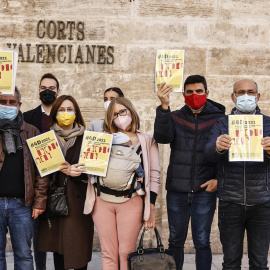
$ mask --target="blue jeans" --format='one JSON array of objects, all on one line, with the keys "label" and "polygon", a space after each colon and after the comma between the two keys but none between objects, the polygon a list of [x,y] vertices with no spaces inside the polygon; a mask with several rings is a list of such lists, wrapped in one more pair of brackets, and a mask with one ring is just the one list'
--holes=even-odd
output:
[{"label": "blue jeans", "polygon": [[243,242],[245,229],[247,233],[248,246],[249,270],[268,269],[267,262],[270,238],[270,202],[264,204],[252,206],[246,206],[219,200],[219,215],[218,213],[219,223],[220,237],[223,248],[224,257],[223,268],[224,270],[231,269],[236,270],[241,269],[241,263],[243,252]]},{"label": "blue jeans", "polygon": [[46,270],[46,261],[47,253],[45,252],[39,252],[37,248],[38,248],[38,239],[39,223],[39,219],[35,219],[33,225],[33,242],[34,254],[34,258],[35,262],[36,270]]},{"label": "blue jeans", "polygon": [[187,236],[189,220],[191,217],[191,222],[192,236],[196,251],[196,270],[211,270],[212,256],[210,244],[210,238],[211,226],[216,206],[216,192],[210,192],[204,191],[193,193],[177,193],[169,191],[167,193],[167,209],[170,234],[169,241],[169,247],[173,252],[177,270],[181,270],[183,268],[184,256],[184,244]]},{"label": "blue jeans", "polygon": [[12,246],[14,254],[14,270],[34,270],[33,265],[33,260],[31,252],[31,243],[33,228],[32,208],[25,205],[25,200],[21,198],[6,198],[0,197],[0,270],[7,270],[6,263],[5,255],[6,241],[6,235],[9,228]]}]

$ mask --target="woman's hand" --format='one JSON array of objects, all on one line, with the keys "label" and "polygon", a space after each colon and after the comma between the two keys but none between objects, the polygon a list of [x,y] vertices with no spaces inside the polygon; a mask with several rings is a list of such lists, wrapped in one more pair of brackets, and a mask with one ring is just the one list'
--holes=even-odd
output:
[{"label": "woman's hand", "polygon": [[79,164],[70,165],[69,169],[68,167],[68,173],[70,174],[67,174],[73,177],[76,177],[82,175],[80,174],[87,171],[78,167],[80,167],[86,165],[83,163],[77,163]]},{"label": "woman's hand", "polygon": [[60,165],[62,165],[59,170],[60,171],[65,174],[68,175],[70,174],[68,174],[68,170],[70,166],[70,164],[66,161],[65,161]]},{"label": "woman's hand", "polygon": [[155,218],[154,205],[152,204],[150,204],[150,216],[148,221],[144,221],[144,226],[147,231],[150,228],[155,228]]}]

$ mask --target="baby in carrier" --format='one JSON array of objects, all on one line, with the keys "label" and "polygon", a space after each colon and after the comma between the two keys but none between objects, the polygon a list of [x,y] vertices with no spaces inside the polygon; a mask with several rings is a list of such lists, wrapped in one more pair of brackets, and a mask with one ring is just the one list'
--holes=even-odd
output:
[{"label": "baby in carrier", "polygon": [[[132,147],[132,143],[128,135],[125,134],[121,132],[117,132],[119,133],[114,133],[113,136],[112,147],[116,147],[120,145],[124,147]],[[141,181],[143,183],[144,171],[142,167],[139,163],[137,169],[134,170],[135,174],[137,177],[137,183],[136,188],[135,188],[138,195],[144,195],[145,193],[142,189]]]},{"label": "baby in carrier", "polygon": [[108,165],[106,177],[100,177],[98,176],[91,180],[97,190],[97,196],[106,201],[110,202],[121,203],[126,201],[133,197],[137,194],[140,195],[146,194],[142,188],[142,184],[144,176],[144,171],[141,165],[142,160],[140,156],[141,152],[141,147],[139,143],[133,148],[132,143],[130,137],[123,133],[119,132],[113,134],[112,149],[111,147],[110,159]]}]

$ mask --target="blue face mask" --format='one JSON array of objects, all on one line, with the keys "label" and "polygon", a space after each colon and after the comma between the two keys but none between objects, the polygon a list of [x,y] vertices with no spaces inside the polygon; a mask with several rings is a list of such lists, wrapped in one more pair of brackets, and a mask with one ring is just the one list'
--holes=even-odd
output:
[{"label": "blue face mask", "polygon": [[245,94],[245,95],[237,97],[236,98],[236,107],[240,112],[249,113],[253,111],[256,107],[257,103],[257,99],[256,96],[252,96]]},{"label": "blue face mask", "polygon": [[0,105],[0,119],[12,120],[17,116],[18,110],[17,105],[16,107],[12,106],[10,106]]}]

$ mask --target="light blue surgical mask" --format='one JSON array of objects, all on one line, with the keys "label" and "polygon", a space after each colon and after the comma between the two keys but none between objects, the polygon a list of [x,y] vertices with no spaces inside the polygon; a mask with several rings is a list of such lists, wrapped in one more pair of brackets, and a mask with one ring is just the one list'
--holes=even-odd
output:
[{"label": "light blue surgical mask", "polygon": [[10,106],[0,105],[0,119],[12,120],[17,116],[18,112],[18,108],[13,106]]},{"label": "light blue surgical mask", "polygon": [[257,96],[253,96],[246,94],[238,97],[236,97],[236,107],[240,112],[249,113],[253,111],[256,107],[257,103]]}]

